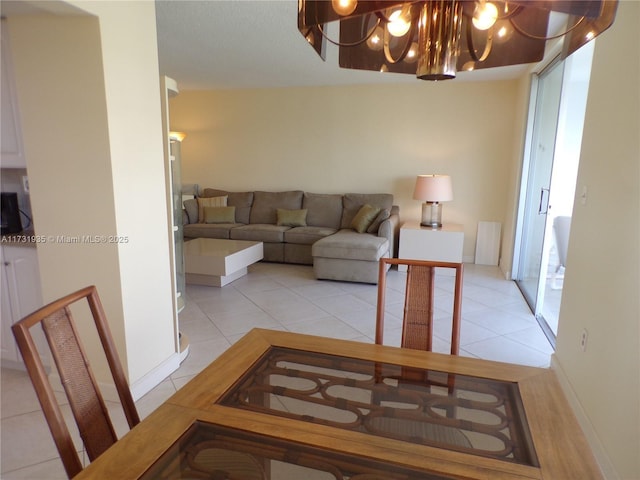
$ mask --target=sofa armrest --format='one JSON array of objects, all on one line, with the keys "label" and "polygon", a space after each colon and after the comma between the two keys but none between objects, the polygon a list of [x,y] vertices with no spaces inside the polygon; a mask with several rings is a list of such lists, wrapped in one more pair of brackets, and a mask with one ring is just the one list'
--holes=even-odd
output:
[{"label": "sofa armrest", "polygon": [[398,213],[392,213],[389,218],[383,221],[380,225],[378,232],[378,236],[387,238],[389,242],[389,251],[391,257],[397,257],[396,247],[398,243],[400,224],[400,219]]}]

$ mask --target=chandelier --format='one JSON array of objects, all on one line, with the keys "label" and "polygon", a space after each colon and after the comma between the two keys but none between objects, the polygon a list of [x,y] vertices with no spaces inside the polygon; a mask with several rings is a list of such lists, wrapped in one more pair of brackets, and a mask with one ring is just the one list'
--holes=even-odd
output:
[{"label": "chandelier", "polygon": [[[540,62],[544,56],[546,41],[564,36],[562,56],[566,57],[605,30],[613,23],[618,0],[431,0],[427,1],[323,0],[298,0],[298,29],[324,61],[327,42],[339,46],[339,66],[345,68],[411,74],[422,80],[441,80],[455,78],[456,72],[495,67]],[[548,32],[552,12],[563,13],[567,20],[560,33]],[[331,38],[327,31],[327,23],[339,21],[339,38]]]}]

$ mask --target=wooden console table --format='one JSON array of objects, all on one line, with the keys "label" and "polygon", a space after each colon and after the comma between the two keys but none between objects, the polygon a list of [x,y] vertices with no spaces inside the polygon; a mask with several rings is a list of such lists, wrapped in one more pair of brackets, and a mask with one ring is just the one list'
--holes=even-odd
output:
[{"label": "wooden console table", "polygon": [[603,478],[552,370],[528,367],[412,350],[274,331],[256,329],[247,334],[75,478],[212,478],[213,471],[238,468],[244,472],[239,478],[308,478],[311,470],[321,471],[325,478],[454,479],[599,479]]}]

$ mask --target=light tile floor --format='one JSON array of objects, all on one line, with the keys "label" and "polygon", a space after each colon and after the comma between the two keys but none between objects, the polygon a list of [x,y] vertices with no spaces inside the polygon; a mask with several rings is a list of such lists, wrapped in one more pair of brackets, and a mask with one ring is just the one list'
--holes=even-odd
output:
[{"label": "light tile floor", "polygon": [[[136,403],[141,417],[145,417],[195,375],[253,327],[284,330],[373,343],[374,336],[377,286],[315,280],[311,267],[260,263],[251,267],[248,275],[223,288],[188,285],[187,290],[187,305],[180,315],[180,329],[190,340],[190,353],[179,369]],[[461,355],[548,368],[552,349],[526,304],[514,282],[506,281],[497,267],[465,265],[461,338]],[[1,475],[2,480],[21,479],[65,479],[65,474],[29,380],[24,372],[2,368],[1,387]],[[400,336],[401,294],[405,274],[392,270],[388,274],[389,287],[385,334],[385,343],[397,344]],[[451,300],[451,279],[439,275],[438,280],[444,286],[437,289],[434,351],[448,352],[446,312],[451,310],[446,301]],[[121,435],[128,431],[121,411],[114,411],[116,428]]]}]

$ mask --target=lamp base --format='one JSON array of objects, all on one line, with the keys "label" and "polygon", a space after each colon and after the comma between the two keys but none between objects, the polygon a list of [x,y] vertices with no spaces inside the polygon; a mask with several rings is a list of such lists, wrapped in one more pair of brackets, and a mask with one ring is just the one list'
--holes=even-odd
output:
[{"label": "lamp base", "polygon": [[425,227],[438,228],[442,228],[442,204],[438,202],[424,202],[422,206],[422,217],[420,225]]}]

